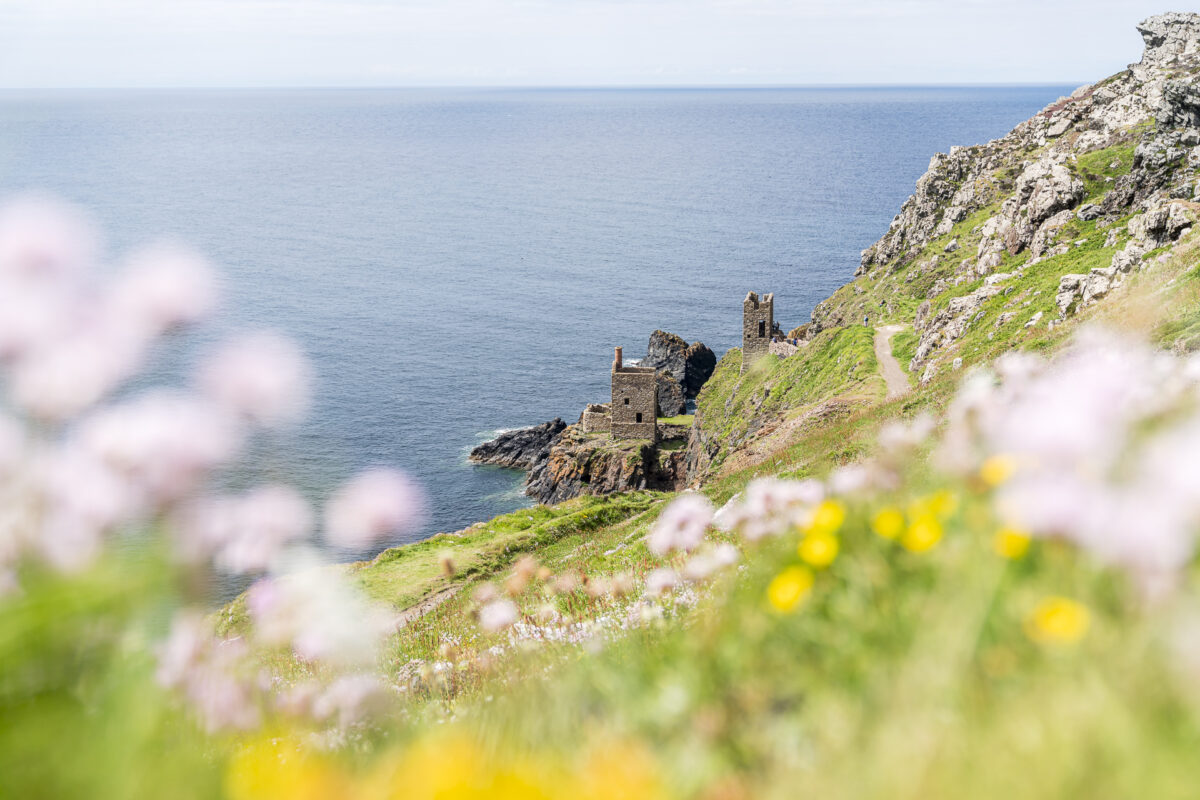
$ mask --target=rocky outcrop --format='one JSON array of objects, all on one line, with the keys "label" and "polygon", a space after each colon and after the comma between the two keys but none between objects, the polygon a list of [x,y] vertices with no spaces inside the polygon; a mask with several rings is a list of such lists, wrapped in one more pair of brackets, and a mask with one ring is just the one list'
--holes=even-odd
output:
[{"label": "rocky outcrop", "polygon": [[[1193,225],[1192,201],[1200,199],[1200,13],[1169,13],[1149,18],[1137,26],[1146,46],[1141,60],[1120,73],[1057,100],[1001,138],[935,155],[884,235],[863,252],[856,275],[870,275],[870,283],[855,281],[815,307],[806,338],[823,330],[859,322],[893,292],[917,301],[934,300],[952,287],[986,278],[1010,263],[1014,270],[1064,255],[1085,244],[1095,253],[1096,235],[1110,225],[1102,247],[1116,251],[1109,263],[1062,277],[1057,298],[1060,313],[1069,314],[1112,291],[1130,271],[1141,269],[1145,252],[1174,245]],[[911,368],[917,369],[960,338],[995,292],[986,286],[954,300],[935,313],[922,305],[914,325],[923,335]],[[970,217],[980,220],[970,228],[960,224]],[[1119,227],[1128,218],[1128,230]]]},{"label": "rocky outcrop", "polygon": [[674,490],[682,487],[684,468],[684,450],[661,450],[648,440],[613,440],[608,434],[588,435],[576,426],[569,426],[550,450],[547,457],[532,468],[526,480],[526,494],[542,503],[558,503],[584,494],[603,495],[625,491],[648,489]]},{"label": "rocky outcrop", "polygon": [[683,414],[686,410],[686,400],[681,386],[667,371],[660,371],[656,374],[658,415],[662,417],[672,417]]},{"label": "rocky outcrop", "polygon": [[530,469],[547,457],[550,449],[567,427],[566,423],[559,417],[553,420],[539,425],[504,432],[497,437],[474,448],[468,457],[472,462],[518,469]]},{"label": "rocky outcrop", "polygon": [[[686,398],[694,398],[704,384],[711,376],[717,360],[713,351],[699,341],[689,345],[679,336],[657,329],[650,337],[646,357],[640,362],[640,366],[652,367],[666,373],[677,382]],[[674,416],[663,411],[663,416]]]}]

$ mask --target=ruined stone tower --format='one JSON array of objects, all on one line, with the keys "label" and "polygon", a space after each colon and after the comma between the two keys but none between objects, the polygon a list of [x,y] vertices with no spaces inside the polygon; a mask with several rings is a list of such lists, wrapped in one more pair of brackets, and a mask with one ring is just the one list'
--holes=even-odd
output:
[{"label": "ruined stone tower", "polygon": [[743,304],[742,372],[758,359],[768,354],[774,324],[773,311],[773,293],[764,294],[761,300],[755,292],[748,292]]},{"label": "ruined stone tower", "polygon": [[656,370],[650,367],[624,366],[622,358],[622,348],[617,346],[611,374],[611,432],[614,439],[642,438],[657,441],[657,393]]}]

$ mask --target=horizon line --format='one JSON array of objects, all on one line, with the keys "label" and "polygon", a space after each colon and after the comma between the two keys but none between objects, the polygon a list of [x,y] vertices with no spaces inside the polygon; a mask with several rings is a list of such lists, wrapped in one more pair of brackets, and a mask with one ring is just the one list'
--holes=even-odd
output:
[{"label": "horizon line", "polygon": [[1085,86],[1091,83],[1068,80],[1046,80],[1048,81],[986,82],[966,82],[790,83],[710,83],[564,84],[542,83],[518,84],[454,83],[404,84],[320,84],[154,85],[102,85],[0,86],[0,92],[25,91],[219,91],[242,90],[434,90],[457,89],[482,90],[565,90],[596,91],[625,90],[699,90],[734,89],[757,90],[788,89],[876,89],[899,88],[995,88]]}]

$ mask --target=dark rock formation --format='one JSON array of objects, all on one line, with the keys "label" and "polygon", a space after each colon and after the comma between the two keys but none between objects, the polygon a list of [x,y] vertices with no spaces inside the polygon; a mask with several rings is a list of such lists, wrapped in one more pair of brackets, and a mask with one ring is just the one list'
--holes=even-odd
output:
[{"label": "dark rock formation", "polygon": [[[646,356],[639,364],[645,367],[652,367],[669,374],[679,385],[687,398],[694,398],[711,375],[716,365],[716,358],[711,349],[699,342],[689,345],[679,336],[657,329],[650,337]],[[663,411],[663,416],[672,416]]]},{"label": "dark rock formation", "polygon": [[687,349],[685,356],[685,377],[683,383],[684,394],[690,398],[696,397],[703,386],[713,374],[717,361],[715,354],[712,350],[702,343],[694,342]]},{"label": "dark rock formation", "polygon": [[546,458],[552,445],[556,442],[567,426],[560,417],[554,420],[535,426],[505,432],[493,440],[483,443],[472,450],[469,457],[472,462],[528,470]]},{"label": "dark rock formation", "polygon": [[530,470],[526,483],[526,494],[539,502],[549,504],[561,502],[583,494],[602,495],[624,491],[647,489],[673,490],[682,486],[683,472],[683,450],[663,451],[648,440],[614,440],[606,434],[588,435],[576,426],[569,426],[550,449],[547,457],[539,462]]},{"label": "dark rock formation", "polygon": [[656,373],[657,391],[658,415],[664,417],[673,417],[685,413],[686,409],[686,400],[681,386],[667,371],[660,371]]}]

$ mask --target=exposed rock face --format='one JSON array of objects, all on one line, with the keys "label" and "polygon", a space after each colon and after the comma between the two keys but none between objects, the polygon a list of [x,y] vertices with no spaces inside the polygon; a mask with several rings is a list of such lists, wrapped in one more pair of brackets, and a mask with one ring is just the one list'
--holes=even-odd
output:
[{"label": "exposed rock face", "polygon": [[[937,154],[882,238],[863,252],[857,275],[869,275],[877,288],[887,286],[890,275],[905,271],[894,291],[934,301],[953,286],[987,277],[1007,263],[1017,270],[1089,244],[1094,252],[1099,241],[1077,239],[1110,227],[1102,246],[1115,251],[1110,263],[1081,274],[1063,275],[1056,300],[1061,314],[1073,313],[1117,287],[1129,272],[1144,267],[1144,253],[1172,245],[1192,229],[1200,196],[1200,13],[1171,13],[1152,17],[1137,25],[1146,45],[1141,61],[1122,72],[1059,99],[1003,137],[981,145],[951,148],[949,154]],[[997,290],[985,285],[934,312],[922,305],[913,324],[922,335],[911,369],[917,370],[962,336]],[[815,307],[807,338],[825,329],[860,322],[867,307],[860,281]],[[968,229],[958,223],[985,211],[978,225]],[[1127,230],[1116,223],[1130,217]]]},{"label": "exposed rock face", "polygon": [[474,448],[468,458],[473,462],[519,469],[531,469],[534,465],[547,456],[551,447],[567,427],[566,423],[560,418],[538,425],[506,432],[497,437]]},{"label": "exposed rock face", "polygon": [[526,480],[526,494],[540,502],[549,504],[561,502],[583,494],[602,495],[624,491],[647,489],[671,490],[682,487],[684,451],[661,451],[648,441],[636,440],[613,441],[608,435],[587,435],[576,426],[569,426],[550,450],[547,457],[532,468]]},{"label": "exposed rock face", "polygon": [[657,390],[658,415],[664,417],[673,417],[685,413],[686,409],[686,400],[681,386],[667,371],[660,371],[656,374]]},{"label": "exposed rock face", "polygon": [[[698,341],[689,345],[681,337],[661,330],[657,330],[650,336],[646,357],[640,362],[640,366],[653,367],[670,375],[679,385],[685,397],[693,398],[712,374],[717,360],[713,351]],[[663,415],[673,417],[664,410]]]}]

